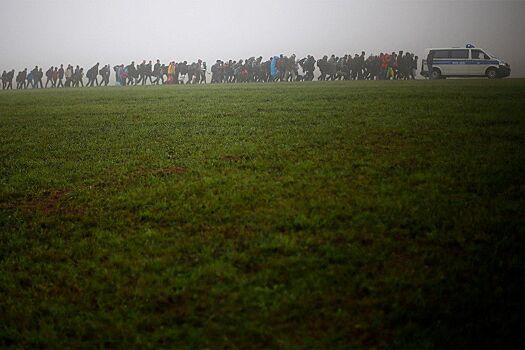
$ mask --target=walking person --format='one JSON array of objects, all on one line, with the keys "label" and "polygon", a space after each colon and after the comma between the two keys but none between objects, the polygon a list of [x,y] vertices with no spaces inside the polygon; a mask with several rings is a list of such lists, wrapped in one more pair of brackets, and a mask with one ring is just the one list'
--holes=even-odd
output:
[{"label": "walking person", "polygon": [[200,70],[200,83],[202,84],[206,84],[206,73],[207,67],[206,62],[202,62],[202,66]]},{"label": "walking person", "polygon": [[433,63],[434,53],[433,51],[429,51],[426,62],[428,69],[428,79],[430,80],[434,79],[432,78],[433,68]]},{"label": "walking person", "polygon": [[8,73],[4,70],[1,77],[2,85],[2,90],[5,90],[5,88],[7,84],[7,75]]},{"label": "walking person", "polygon": [[88,70],[87,74],[88,82],[86,86],[89,87],[94,87],[96,83],[96,86],[100,86],[99,85],[97,77],[99,73],[99,64],[97,61],[96,65],[95,65]]},{"label": "walking person", "polygon": [[31,71],[30,72],[27,77],[27,86],[31,85],[32,88],[37,88],[36,84],[38,80],[38,66],[34,66],[36,67]]},{"label": "walking person", "polygon": [[102,79],[100,83],[100,85],[101,87],[103,83],[105,87],[106,86],[109,84],[110,70],[110,66],[109,64],[105,66],[99,71],[100,76],[101,74]]},{"label": "walking person", "polygon": [[25,70],[19,72],[16,77],[17,89],[25,89],[26,87],[26,78],[28,73],[27,72],[27,68],[23,69]]},{"label": "walking person", "polygon": [[144,67],[144,78],[143,85],[145,84],[147,79],[149,79],[151,85],[152,83],[152,61],[150,60]]},{"label": "walking person", "polygon": [[84,87],[83,80],[83,68],[81,68],[77,65],[74,72],[72,81],[73,83],[73,87],[79,87],[79,83],[82,87]]},{"label": "walking person", "polygon": [[58,76],[58,69],[59,68],[55,67],[52,73],[52,81],[53,85],[51,86],[55,87],[57,86]]},{"label": "walking person", "polygon": [[84,87],[83,80],[84,75],[84,71],[83,68],[80,68],[77,84],[77,87],[79,82],[81,86]]},{"label": "walking person", "polygon": [[144,59],[143,62],[137,66],[138,80],[136,80],[135,85],[139,85],[140,84],[145,85],[145,81],[146,77],[145,74],[146,66],[146,62]]},{"label": "walking person", "polygon": [[63,64],[61,64],[59,69],[58,70],[58,80],[57,87],[64,87],[62,80],[63,80],[64,76],[64,71]]},{"label": "walking person", "polygon": [[14,73],[15,73],[14,69],[7,73],[6,80],[6,90],[13,89],[12,84],[12,82],[14,77]]},{"label": "walking person", "polygon": [[72,86],[73,74],[73,68],[70,63],[66,69],[65,74],[65,87],[70,87]]},{"label": "walking person", "polygon": [[162,69],[160,62],[161,61],[157,59],[157,60],[153,68],[153,75],[157,78],[152,83],[158,85],[160,80],[164,85],[164,81]]},{"label": "walking person", "polygon": [[52,75],[54,67],[52,66],[46,71],[45,76],[46,74],[46,81],[45,88],[49,87],[48,86],[48,83],[51,83],[51,86],[54,87],[53,84],[52,79]]},{"label": "walking person", "polygon": [[25,90],[26,89],[30,87],[30,86],[34,88],[33,79],[33,74],[34,70],[30,71],[29,71],[25,77],[25,82],[23,82],[23,86]]},{"label": "walking person", "polygon": [[[418,56],[414,56],[412,61],[411,78],[414,80],[417,75],[418,60]],[[413,53],[412,56],[414,55]]]},{"label": "walking person", "polygon": [[35,87],[41,86],[40,87],[40,88],[44,88],[43,87],[42,79],[44,74],[41,67],[36,73]]}]

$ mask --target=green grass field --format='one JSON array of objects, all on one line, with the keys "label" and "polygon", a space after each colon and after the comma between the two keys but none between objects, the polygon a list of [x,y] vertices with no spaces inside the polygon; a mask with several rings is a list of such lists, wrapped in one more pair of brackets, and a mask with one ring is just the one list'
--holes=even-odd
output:
[{"label": "green grass field", "polygon": [[201,86],[177,86],[18,91],[0,93],[0,347],[145,348],[172,347],[211,348],[291,348],[524,346],[525,272],[525,79],[392,82],[343,82]]}]

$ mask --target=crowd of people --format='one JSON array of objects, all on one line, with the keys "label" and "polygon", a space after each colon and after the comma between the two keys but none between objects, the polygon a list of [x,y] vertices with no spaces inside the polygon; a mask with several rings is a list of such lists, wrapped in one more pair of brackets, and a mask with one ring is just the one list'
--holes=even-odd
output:
[{"label": "crowd of people", "polygon": [[[318,80],[409,80],[417,78],[418,57],[411,53],[401,51],[367,56],[364,51],[359,54],[336,57],[335,55],[325,56],[316,60],[312,55],[299,59],[293,54],[289,56],[279,55],[265,60],[261,57],[235,61],[231,60],[226,61],[218,60],[211,66],[211,83],[224,83],[312,81],[318,68]],[[186,61],[177,63],[173,61],[168,64],[162,64],[158,59],[155,64],[144,60],[139,64],[132,62],[128,65],[120,64],[111,68],[109,64],[101,67],[99,62],[84,73],[84,69],[78,65],[52,66],[44,73],[41,67],[36,66],[31,70],[25,69],[18,72],[15,79],[15,70],[3,71],[1,78],[3,89],[13,89],[13,78],[16,83],[16,89],[37,88],[47,88],[108,86],[112,70],[115,75],[116,85],[147,85],[170,84],[201,84],[207,82],[207,64],[201,60],[190,64]],[[84,76],[88,81],[84,86]],[[46,80],[43,84],[44,74]]]},{"label": "crowd of people", "polygon": [[287,81],[310,81],[314,79],[316,66],[319,70],[318,80],[404,80],[415,79],[417,72],[418,57],[411,53],[399,51],[399,53],[372,55],[366,57],[366,53],[336,57],[335,55],[327,56],[317,60],[310,55],[297,61],[296,55],[286,56],[282,55],[272,57],[264,62],[262,57],[257,58],[253,57],[245,60],[234,61],[230,60],[226,62],[219,60],[211,67],[211,83],[258,82]]},{"label": "crowd of people", "polygon": [[[51,67],[45,71],[45,76],[46,80],[43,84],[44,73],[41,67],[36,66],[29,72],[27,68],[17,73],[15,81],[16,83],[16,89],[37,88],[41,88],[80,87],[84,87],[84,69],[78,65],[75,67],[68,65],[65,69],[61,63],[60,67]],[[88,80],[86,86],[108,86],[110,77],[110,65],[99,67],[99,62],[85,73]],[[13,89],[13,82],[15,70],[7,71],[3,71],[1,78],[2,84],[2,89]],[[100,80],[97,78],[100,74]]]}]

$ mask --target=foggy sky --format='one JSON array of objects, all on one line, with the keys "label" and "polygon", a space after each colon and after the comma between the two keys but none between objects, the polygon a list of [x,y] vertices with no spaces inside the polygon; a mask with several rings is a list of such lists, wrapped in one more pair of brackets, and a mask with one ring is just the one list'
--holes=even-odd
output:
[{"label": "foggy sky", "polygon": [[326,54],[342,55],[364,51],[368,53],[392,52],[401,49],[419,54],[421,59],[426,47],[463,46],[468,43],[484,48],[511,64],[513,77],[525,75],[525,21],[525,1],[488,0],[484,1],[456,1],[343,0],[95,0],[0,0],[0,70],[31,68],[36,65],[46,67],[63,63],[79,64],[87,68],[98,62],[112,65],[134,61],[161,59],[162,62],[203,59],[208,62],[208,68],[217,59],[241,59],[261,55],[266,59],[276,54],[296,54],[299,58],[311,53],[316,57]]}]

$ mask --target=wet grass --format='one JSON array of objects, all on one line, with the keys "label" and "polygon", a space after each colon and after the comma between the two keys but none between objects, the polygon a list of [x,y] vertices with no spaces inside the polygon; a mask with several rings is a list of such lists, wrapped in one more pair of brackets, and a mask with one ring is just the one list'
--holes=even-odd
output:
[{"label": "wet grass", "polygon": [[0,92],[0,346],[61,348],[128,347],[295,348],[402,347],[520,347],[523,343],[525,215],[525,80],[514,79],[498,81],[477,80],[426,82],[350,82],[217,86],[177,86]]}]

